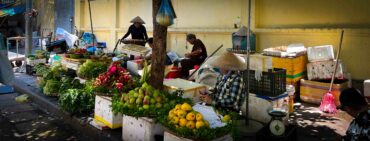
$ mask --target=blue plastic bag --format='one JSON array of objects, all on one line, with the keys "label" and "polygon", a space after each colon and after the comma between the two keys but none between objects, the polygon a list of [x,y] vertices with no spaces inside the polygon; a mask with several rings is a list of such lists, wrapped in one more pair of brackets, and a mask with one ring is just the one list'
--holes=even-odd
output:
[{"label": "blue plastic bag", "polygon": [[163,26],[169,26],[173,24],[174,22],[174,18],[176,18],[176,15],[173,9],[173,7],[170,1],[171,0],[162,0],[160,7],[156,16],[156,19],[157,23]]}]

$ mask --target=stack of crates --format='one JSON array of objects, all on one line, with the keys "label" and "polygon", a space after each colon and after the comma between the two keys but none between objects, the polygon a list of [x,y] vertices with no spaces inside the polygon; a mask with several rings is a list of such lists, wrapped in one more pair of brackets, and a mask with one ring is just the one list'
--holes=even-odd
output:
[{"label": "stack of crates", "polygon": [[[286,69],[286,84],[295,86],[297,94],[299,94],[299,87],[300,79],[304,78],[306,77],[306,73],[307,67],[306,69],[307,59],[307,55],[301,55],[301,56],[286,58],[276,57],[272,57],[272,62],[273,68],[282,68]],[[298,95],[296,95],[296,98],[300,96]]]}]

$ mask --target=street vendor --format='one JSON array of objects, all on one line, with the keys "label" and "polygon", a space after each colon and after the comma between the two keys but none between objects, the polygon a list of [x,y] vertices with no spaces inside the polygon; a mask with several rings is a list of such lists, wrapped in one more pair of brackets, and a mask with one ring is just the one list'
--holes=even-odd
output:
[{"label": "street vendor", "polygon": [[365,98],[360,92],[360,91],[354,88],[350,88],[342,91],[339,99],[341,104],[338,108],[344,111],[350,115],[354,118],[355,118],[350,124],[345,135],[342,140],[345,141],[370,141],[370,110],[368,106],[367,102]]},{"label": "street vendor", "polygon": [[187,78],[189,75],[189,70],[193,69],[195,65],[201,65],[207,57],[207,51],[205,46],[201,40],[197,39],[195,35],[193,34],[187,34],[186,39],[193,47],[191,53],[186,53],[185,55],[186,59],[181,60],[181,71],[183,78]]},{"label": "street vendor", "polygon": [[211,93],[207,94],[208,93],[204,93],[199,97],[202,101],[208,104],[214,105],[214,106],[230,110],[237,112],[239,112],[244,100],[245,96],[244,92],[245,88],[244,81],[240,71],[246,69],[246,64],[242,60],[232,53],[225,53],[220,56],[212,61],[211,64],[213,66],[220,69],[221,75],[218,76],[216,84],[214,88]]},{"label": "street vendor", "polygon": [[[149,38],[147,41],[148,44],[150,48],[150,51],[146,54],[144,58],[147,60],[151,60],[152,56],[152,50],[154,46],[153,42],[153,38]],[[166,53],[166,57],[165,64],[166,66],[169,65],[173,64],[172,63],[172,62],[168,55]]]},{"label": "street vendor", "polygon": [[133,23],[129,28],[126,34],[122,37],[121,42],[123,42],[131,33],[131,38],[134,39],[139,40],[143,40],[143,42],[140,42],[139,45],[145,46],[145,42],[148,38],[147,32],[145,27],[146,26],[142,25],[146,23],[138,16],[131,20],[131,23]]}]

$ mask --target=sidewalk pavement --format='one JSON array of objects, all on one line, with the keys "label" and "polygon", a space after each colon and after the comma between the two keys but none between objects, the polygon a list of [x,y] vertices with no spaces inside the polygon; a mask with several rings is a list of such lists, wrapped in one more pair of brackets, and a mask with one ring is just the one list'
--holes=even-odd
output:
[{"label": "sidewalk pavement", "polygon": [[9,141],[25,141],[23,140],[34,141],[41,140],[45,141],[49,141],[66,140],[66,141],[87,140],[87,139],[74,130],[69,126],[65,124],[62,118],[56,116],[41,110],[35,104],[31,102],[23,103],[17,103],[14,98],[19,95],[16,93],[11,93],[9,94],[4,94],[0,95],[0,114],[0,140]]}]

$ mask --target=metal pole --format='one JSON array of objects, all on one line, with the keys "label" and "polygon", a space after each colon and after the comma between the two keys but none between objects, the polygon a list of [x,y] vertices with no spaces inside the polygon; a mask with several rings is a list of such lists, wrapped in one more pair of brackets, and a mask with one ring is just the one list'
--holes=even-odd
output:
[{"label": "metal pole", "polygon": [[26,6],[25,23],[25,32],[26,36],[25,45],[25,54],[26,56],[30,54],[32,50],[32,25],[31,18],[28,14],[30,11],[31,13],[32,7],[32,0],[26,0]]},{"label": "metal pole", "polygon": [[89,12],[90,17],[90,21],[92,36],[92,46],[94,46],[95,41],[95,37],[93,27],[92,15],[90,1],[92,0],[88,0]]},{"label": "metal pole", "polygon": [[248,26],[247,31],[248,29],[247,34],[247,61],[246,59],[247,63],[247,75],[246,79],[247,77],[245,88],[246,86],[246,116],[245,123],[248,127],[249,123],[249,118],[248,120],[249,114],[249,79],[250,73],[249,69],[250,63],[250,29],[251,13],[251,0],[248,0]]}]

